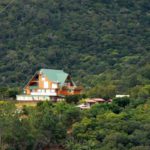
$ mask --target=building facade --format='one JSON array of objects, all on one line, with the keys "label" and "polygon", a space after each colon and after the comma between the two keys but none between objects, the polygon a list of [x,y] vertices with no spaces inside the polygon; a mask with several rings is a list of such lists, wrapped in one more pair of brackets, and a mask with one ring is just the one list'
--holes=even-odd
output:
[{"label": "building facade", "polygon": [[16,98],[19,101],[32,101],[47,100],[51,100],[49,99],[56,100],[56,101],[62,98],[63,97],[70,95],[80,94],[82,90],[82,88],[77,86],[76,85],[73,81],[70,75],[62,70],[46,69],[40,69],[40,70],[36,72],[24,88],[24,94],[20,95],[17,95]]}]

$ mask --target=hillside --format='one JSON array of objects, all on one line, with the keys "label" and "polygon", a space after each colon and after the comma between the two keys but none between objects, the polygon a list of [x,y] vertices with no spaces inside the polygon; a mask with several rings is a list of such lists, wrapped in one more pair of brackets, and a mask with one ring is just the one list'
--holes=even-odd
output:
[{"label": "hillside", "polygon": [[91,93],[104,86],[108,89],[119,93],[125,93],[129,92],[134,93],[143,90],[142,96],[145,95],[149,95],[150,83],[150,54],[149,50],[150,34],[150,30],[149,26],[150,20],[150,5],[149,0],[126,0],[122,1],[118,0],[65,0],[61,1],[57,0],[22,0],[24,1],[14,0],[11,4],[10,0],[0,1],[0,74],[1,78],[0,87],[8,86],[13,87],[22,87],[38,68],[48,68],[63,69],[68,72],[70,72],[77,82],[87,88],[93,87]]}]

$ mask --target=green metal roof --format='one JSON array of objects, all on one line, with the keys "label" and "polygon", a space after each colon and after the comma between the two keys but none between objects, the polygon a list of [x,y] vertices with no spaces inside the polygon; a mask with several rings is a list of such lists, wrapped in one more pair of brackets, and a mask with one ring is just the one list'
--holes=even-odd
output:
[{"label": "green metal roof", "polygon": [[62,70],[47,69],[41,69],[40,72],[41,73],[44,75],[50,80],[54,82],[60,82],[58,83],[63,84],[67,78],[69,74],[66,73]]},{"label": "green metal roof", "polygon": [[37,86],[30,86],[30,89],[37,89],[39,87]]}]

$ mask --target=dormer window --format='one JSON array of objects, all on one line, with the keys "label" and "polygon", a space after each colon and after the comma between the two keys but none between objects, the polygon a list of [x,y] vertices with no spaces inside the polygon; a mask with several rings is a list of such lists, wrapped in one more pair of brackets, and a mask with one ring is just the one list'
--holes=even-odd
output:
[{"label": "dormer window", "polygon": [[42,81],[45,81],[45,77],[42,77]]}]

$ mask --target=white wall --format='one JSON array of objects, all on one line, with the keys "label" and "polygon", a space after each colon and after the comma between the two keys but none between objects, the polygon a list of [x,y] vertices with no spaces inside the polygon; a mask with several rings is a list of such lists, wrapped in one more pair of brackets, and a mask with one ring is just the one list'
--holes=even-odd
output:
[{"label": "white wall", "polygon": [[31,96],[32,95],[17,95],[16,98],[16,100],[21,101],[34,101],[38,100],[36,101],[41,100],[50,100],[50,97],[49,96],[45,96],[39,95],[41,96],[37,95],[39,96],[35,95]]},{"label": "white wall", "polygon": [[126,97],[130,97],[130,95],[117,95],[114,97],[119,98]]}]

